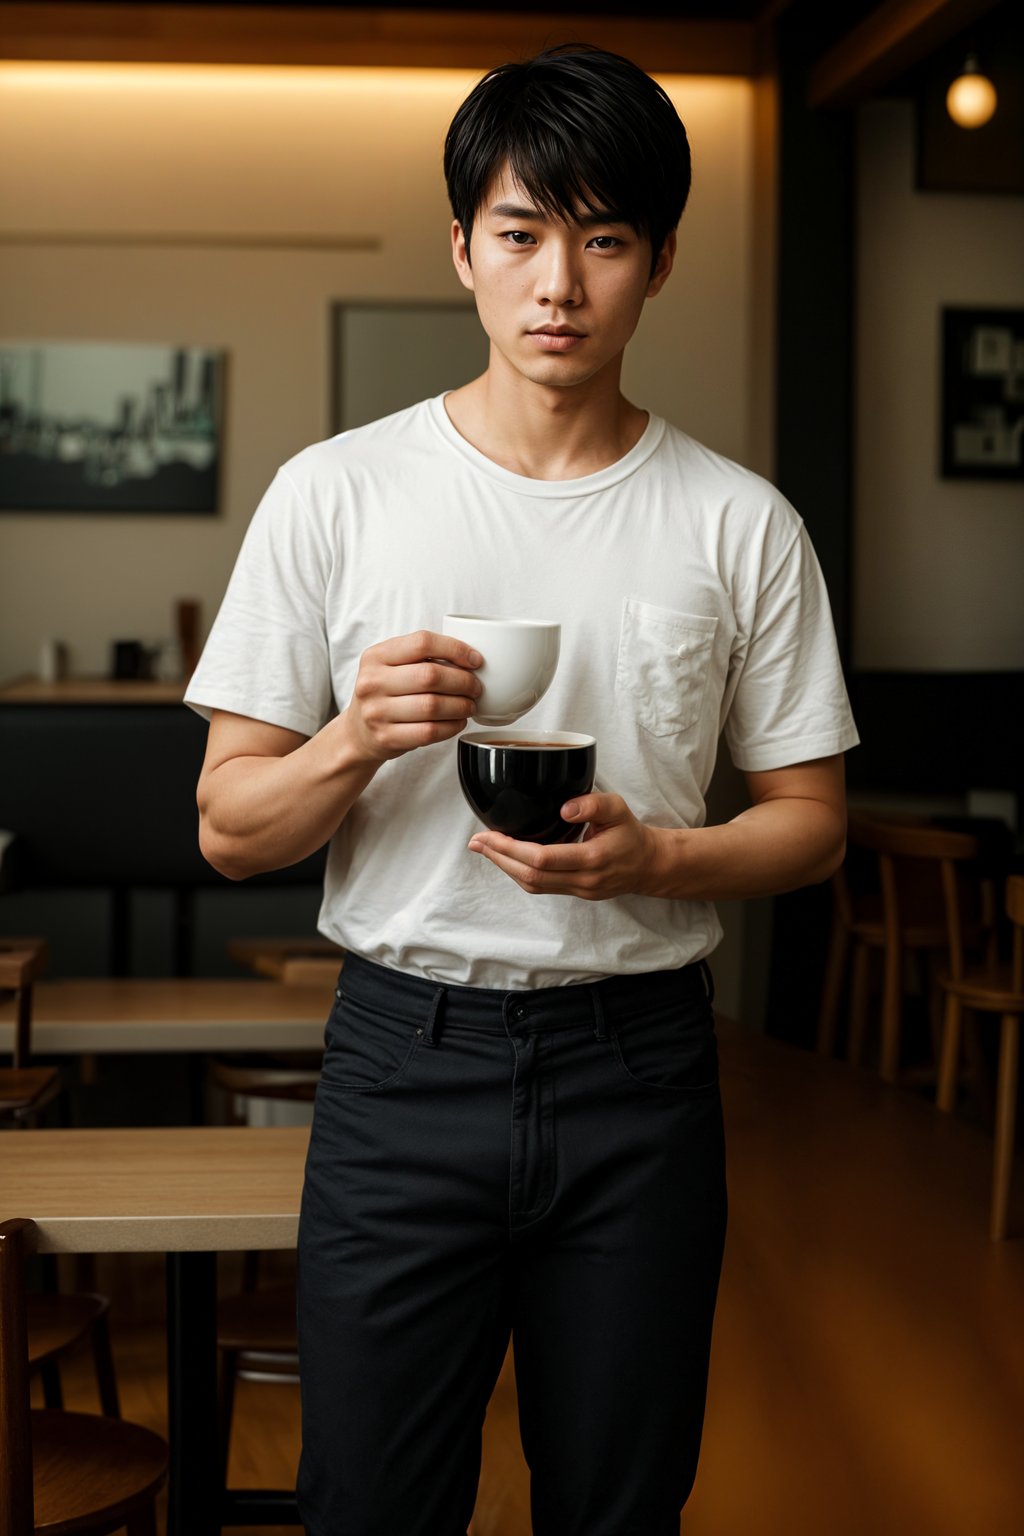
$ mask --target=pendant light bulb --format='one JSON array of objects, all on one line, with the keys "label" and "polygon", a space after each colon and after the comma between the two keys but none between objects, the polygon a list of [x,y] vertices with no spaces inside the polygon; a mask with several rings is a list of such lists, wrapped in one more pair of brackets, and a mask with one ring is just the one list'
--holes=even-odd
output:
[{"label": "pendant light bulb", "polygon": [[946,105],[949,115],[957,125],[966,129],[978,128],[990,121],[996,110],[998,102],[996,90],[990,79],[978,71],[977,55],[971,54],[966,57],[963,72],[951,83],[946,96]]}]

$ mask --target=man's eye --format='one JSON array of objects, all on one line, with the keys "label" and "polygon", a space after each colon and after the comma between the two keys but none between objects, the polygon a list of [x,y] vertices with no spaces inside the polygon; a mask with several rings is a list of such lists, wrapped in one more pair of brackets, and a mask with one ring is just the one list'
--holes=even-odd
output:
[{"label": "man's eye", "polygon": [[609,250],[614,248],[622,243],[617,237],[606,235],[594,237],[591,243],[597,248],[601,250]]},{"label": "man's eye", "polygon": [[504,232],[503,238],[514,244],[522,246],[531,241],[533,237],[527,231],[516,230]]}]

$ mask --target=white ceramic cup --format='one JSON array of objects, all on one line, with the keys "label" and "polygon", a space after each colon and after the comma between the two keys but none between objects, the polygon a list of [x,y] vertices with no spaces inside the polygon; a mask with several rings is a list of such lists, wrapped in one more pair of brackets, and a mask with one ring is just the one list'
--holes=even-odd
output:
[{"label": "white ceramic cup", "polygon": [[551,620],[509,619],[467,614],[446,614],[443,619],[442,632],[472,645],[483,657],[483,663],[475,672],[484,689],[472,719],[482,726],[501,726],[511,724],[536,705],[546,692],[555,674],[560,650],[560,624]]}]

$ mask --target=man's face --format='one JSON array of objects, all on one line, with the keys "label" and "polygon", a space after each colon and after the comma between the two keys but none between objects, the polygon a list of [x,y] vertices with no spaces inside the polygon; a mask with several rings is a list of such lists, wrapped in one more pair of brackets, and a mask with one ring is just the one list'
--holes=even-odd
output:
[{"label": "man's face", "polygon": [[461,225],[452,225],[453,259],[462,283],[474,292],[481,322],[491,341],[491,368],[507,366],[522,377],[543,386],[566,387],[583,383],[611,366],[617,376],[621,355],[638,322],[645,299],[658,293],[670,271],[675,248],[675,235],[670,235],[651,275],[651,243],[627,225],[580,211],[580,221],[566,224],[543,213],[507,171],[496,177],[481,203],[472,230],[470,262]]}]

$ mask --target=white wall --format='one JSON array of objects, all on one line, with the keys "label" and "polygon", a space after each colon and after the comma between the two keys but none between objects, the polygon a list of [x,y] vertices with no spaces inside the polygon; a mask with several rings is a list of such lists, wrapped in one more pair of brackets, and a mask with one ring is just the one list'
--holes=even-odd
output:
[{"label": "white wall", "polygon": [[854,593],[854,661],[858,668],[952,671],[1016,669],[1024,666],[1024,482],[944,481],[939,474],[941,359],[940,310],[945,306],[1024,307],[1024,197],[920,193],[914,190],[914,123],[910,103],[880,100],[861,109],[859,125],[857,388]]},{"label": "white wall", "polygon": [[[0,516],[0,680],[35,671],[42,638],[56,635],[68,642],[75,672],[104,673],[114,636],[155,640],[169,633],[174,598],[200,598],[205,631],[213,617],[248,519],[279,461],[329,431],[328,305],[345,297],[444,298],[463,294],[449,265],[447,208],[440,163],[444,128],[476,76],[444,71],[66,68],[0,67],[0,108],[8,151],[0,160],[0,230],[375,235],[377,252],[160,251],[117,244],[95,249],[0,245],[0,340],[139,340],[221,347],[229,353],[222,511],[215,517],[12,514]],[[645,317],[627,363],[626,386],[631,396],[735,458],[750,457],[751,230],[752,90],[744,81],[680,79],[667,82],[691,133],[695,164],[695,191],[682,225],[677,273]]]},{"label": "white wall", "polygon": [[[152,250],[118,244],[91,250],[0,244],[0,340],[140,340],[223,348],[229,353],[221,513],[217,517],[0,515],[0,680],[35,672],[44,636],[64,638],[78,674],[103,674],[115,636],[155,641],[170,634],[174,599],[199,598],[205,632],[213,618],[248,520],[278,463],[330,429],[329,312],[335,299],[464,297],[451,268],[441,150],[446,126],[476,75],[437,71],[0,67],[0,110],[7,152],[0,159],[0,230],[371,235],[380,249],[359,253]],[[627,359],[624,388],[637,403],[673,420],[716,449],[765,471],[771,401],[754,387],[754,96],[749,81],[681,77],[664,81],[688,128],[694,155],[694,189],[681,229],[676,273],[643,320]],[[726,936],[716,958],[720,1007],[739,1011],[743,907],[724,905]],[[723,819],[738,810],[738,783],[726,768],[715,783],[715,814]]]}]

